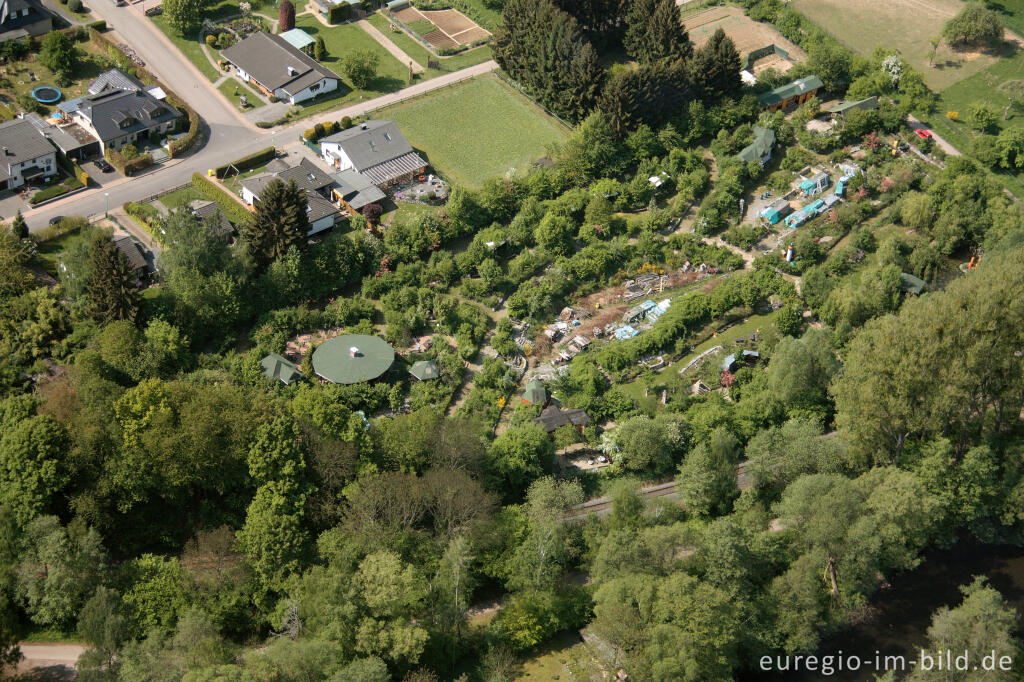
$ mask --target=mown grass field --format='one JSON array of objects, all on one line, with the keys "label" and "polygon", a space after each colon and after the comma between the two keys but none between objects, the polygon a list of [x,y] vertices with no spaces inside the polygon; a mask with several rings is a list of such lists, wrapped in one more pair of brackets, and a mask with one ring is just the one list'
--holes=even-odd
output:
[{"label": "mown grass field", "polygon": [[412,145],[426,154],[431,164],[454,182],[475,187],[487,179],[522,169],[544,155],[546,144],[564,140],[570,131],[491,74],[373,113],[375,118],[395,120]]},{"label": "mown grass field", "polygon": [[[960,0],[862,0],[854,3],[847,0],[793,0],[792,6],[851,50],[868,57],[877,47],[898,48],[902,56],[916,69],[922,73],[927,83],[933,90],[940,91],[958,81],[984,70],[996,61],[997,55],[955,52],[943,45],[939,47],[933,66],[929,66],[927,54],[931,49],[930,39],[940,35],[943,25],[960,10],[963,4]],[[1001,0],[1008,5],[1024,4],[1024,0]]]}]

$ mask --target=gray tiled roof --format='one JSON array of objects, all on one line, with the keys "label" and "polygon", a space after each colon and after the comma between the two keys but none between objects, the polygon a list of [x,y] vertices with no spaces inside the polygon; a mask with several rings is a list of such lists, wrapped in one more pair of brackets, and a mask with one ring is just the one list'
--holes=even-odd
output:
[{"label": "gray tiled roof", "polygon": [[[79,114],[89,120],[101,139],[105,141],[112,140],[131,133],[150,129],[155,126],[178,118],[181,114],[168,104],[161,102],[145,91],[122,91],[112,90],[86,99],[80,105]],[[126,121],[134,121],[122,127],[120,125]]]},{"label": "gray tiled roof", "polygon": [[11,165],[25,162],[56,151],[55,147],[45,138],[41,134],[31,122],[23,119],[14,120],[0,124],[0,166],[6,173]]},{"label": "gray tiled roof", "polygon": [[111,69],[101,74],[97,79],[90,83],[87,90],[90,95],[96,95],[108,90],[130,91],[132,92],[143,89],[142,83],[135,78],[117,69]]},{"label": "gray tiled roof", "polygon": [[232,234],[233,229],[231,224],[215,202],[204,200],[195,200],[189,203],[189,207],[193,215],[205,223],[208,221],[210,232],[215,236],[222,237],[226,237]]},{"label": "gray tiled roof", "polygon": [[114,238],[114,242],[117,247],[126,257],[132,267],[137,270],[145,269],[147,266],[147,262],[139,248],[138,243],[129,237],[123,236]]},{"label": "gray tiled roof", "polygon": [[307,196],[307,217],[311,223],[333,214],[340,214],[340,211],[328,200],[315,193],[309,193]]},{"label": "gray tiled roof", "polygon": [[280,160],[271,161],[266,167],[268,172],[262,173],[243,180],[242,186],[258,196],[272,180],[279,179],[286,182],[293,179],[298,186],[309,192],[317,192],[335,183],[332,177],[304,157],[297,165],[291,166]]},{"label": "gray tiled roof", "polygon": [[282,88],[287,94],[293,95],[324,78],[341,79],[338,75],[291,45],[279,36],[265,32],[258,32],[253,34],[222,52],[223,57],[244,71],[266,88],[272,92]]},{"label": "gray tiled roof", "polygon": [[359,125],[320,139],[320,144],[329,143],[338,144],[348,157],[357,171],[362,172],[369,168],[397,159],[413,152],[412,147],[394,122],[383,120],[371,120]]},{"label": "gray tiled roof", "polygon": [[336,186],[336,190],[354,210],[360,210],[366,205],[386,199],[385,193],[378,188],[364,175],[350,169],[332,174]]}]

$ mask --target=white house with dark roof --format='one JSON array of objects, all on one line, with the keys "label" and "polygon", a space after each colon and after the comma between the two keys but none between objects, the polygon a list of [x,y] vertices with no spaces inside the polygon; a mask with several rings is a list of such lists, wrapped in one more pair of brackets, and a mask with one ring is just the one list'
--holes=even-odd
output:
[{"label": "white house with dark roof", "polygon": [[319,143],[323,159],[338,171],[352,170],[365,176],[376,186],[383,189],[408,180],[426,171],[428,163],[416,153],[393,121],[371,120],[362,124],[320,139]]},{"label": "white house with dark roof", "polygon": [[267,172],[242,180],[241,196],[247,205],[254,206],[267,186],[276,179],[286,182],[293,180],[298,186],[306,191],[307,203],[307,215],[310,225],[309,236],[334,227],[343,217],[337,206],[329,200],[330,192],[336,184],[334,179],[307,159],[303,158],[298,164],[291,166],[280,160],[273,161],[267,165]]},{"label": "white house with dark roof", "polygon": [[0,124],[0,189],[18,189],[33,180],[40,180],[57,174],[56,148],[42,135],[31,122],[23,119],[15,119],[10,121]]},{"label": "white house with dark roof", "polygon": [[274,96],[284,101],[295,104],[337,89],[341,79],[336,73],[325,67],[278,35],[259,31],[250,35],[243,40],[222,51],[222,56],[234,66],[242,80],[254,84],[267,96]]}]

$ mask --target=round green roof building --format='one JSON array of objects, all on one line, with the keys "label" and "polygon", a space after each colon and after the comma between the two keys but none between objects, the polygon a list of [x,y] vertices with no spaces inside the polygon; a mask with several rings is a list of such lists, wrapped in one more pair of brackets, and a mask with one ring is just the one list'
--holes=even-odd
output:
[{"label": "round green roof building", "polygon": [[366,335],[342,335],[329,340],[317,347],[312,356],[312,363],[315,374],[326,381],[339,384],[353,384],[376,379],[385,373],[393,363],[395,354],[393,349],[379,337]]}]

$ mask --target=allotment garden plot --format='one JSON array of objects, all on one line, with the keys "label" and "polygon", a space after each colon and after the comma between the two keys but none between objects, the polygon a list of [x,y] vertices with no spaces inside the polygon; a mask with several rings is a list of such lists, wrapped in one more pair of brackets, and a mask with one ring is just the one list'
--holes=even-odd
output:
[{"label": "allotment garden plot", "polygon": [[785,71],[795,62],[803,62],[807,55],[797,46],[768,24],[754,21],[745,15],[741,9],[733,7],[717,7],[686,17],[684,21],[691,40],[696,47],[706,43],[720,27],[734,43],[742,59],[752,52],[774,44],[790,56],[788,60],[778,55],[769,55],[760,60],[758,71],[761,63],[773,59],[772,65],[779,71]]},{"label": "allotment garden plot", "polygon": [[410,5],[401,9],[391,10],[392,15],[419,35],[434,48],[450,50],[488,38],[491,34],[456,9],[434,10],[420,10]]}]

